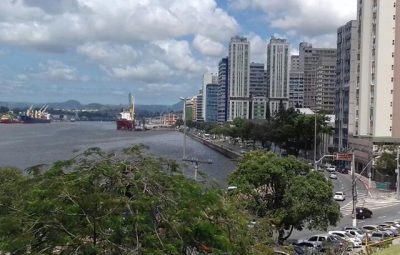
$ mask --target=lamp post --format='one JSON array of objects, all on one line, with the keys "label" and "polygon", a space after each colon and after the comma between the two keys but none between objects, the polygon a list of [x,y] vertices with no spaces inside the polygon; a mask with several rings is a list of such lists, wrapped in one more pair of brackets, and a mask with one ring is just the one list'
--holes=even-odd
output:
[{"label": "lamp post", "polygon": [[183,159],[187,158],[186,157],[186,101],[191,98],[187,98],[180,97],[180,98],[183,102],[183,112],[182,116],[183,120],[183,129],[184,127],[183,134]]},{"label": "lamp post", "polygon": [[314,170],[317,171],[317,147],[316,149],[317,145],[317,115],[318,114],[314,113]]}]

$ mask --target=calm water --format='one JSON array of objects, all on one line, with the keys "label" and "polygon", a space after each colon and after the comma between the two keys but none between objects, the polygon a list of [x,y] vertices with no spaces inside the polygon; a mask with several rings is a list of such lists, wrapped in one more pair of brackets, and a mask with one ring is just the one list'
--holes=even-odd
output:
[{"label": "calm water", "polygon": [[[182,134],[174,131],[159,131],[131,132],[117,131],[115,128],[115,123],[109,122],[56,122],[49,124],[30,124],[0,125],[0,166],[13,166],[22,169],[39,164],[48,164],[57,160],[68,159],[74,155],[74,151],[78,150],[81,151],[91,147],[99,147],[107,151],[116,150],[127,147],[134,144],[138,144],[142,143],[150,147],[149,149],[150,153],[166,158],[178,160],[182,159]],[[235,167],[235,163],[220,154],[189,138],[187,140],[187,153],[188,157],[195,157],[201,159],[212,160],[214,164],[208,165],[200,165],[199,170],[205,173],[209,176],[209,181],[215,180],[224,185],[227,176]],[[189,164],[184,169],[184,173],[189,176],[193,175],[193,166]]]}]

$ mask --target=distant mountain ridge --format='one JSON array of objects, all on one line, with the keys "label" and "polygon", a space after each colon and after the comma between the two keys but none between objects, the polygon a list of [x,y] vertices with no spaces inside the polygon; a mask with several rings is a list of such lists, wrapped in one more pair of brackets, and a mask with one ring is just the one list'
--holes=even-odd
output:
[{"label": "distant mountain ridge", "polygon": [[[51,108],[56,109],[75,110],[90,109],[99,110],[116,109],[120,109],[126,107],[126,105],[105,105],[97,103],[83,104],[76,100],[68,100],[64,102],[42,103],[15,102],[0,102],[0,106],[4,106],[10,108],[10,109],[15,108],[26,108],[32,105],[39,107],[44,105],[48,105],[50,109]],[[176,112],[178,111],[182,111],[183,105],[181,101],[177,103],[172,105],[135,105],[135,111],[162,112],[168,112],[172,111]]]}]

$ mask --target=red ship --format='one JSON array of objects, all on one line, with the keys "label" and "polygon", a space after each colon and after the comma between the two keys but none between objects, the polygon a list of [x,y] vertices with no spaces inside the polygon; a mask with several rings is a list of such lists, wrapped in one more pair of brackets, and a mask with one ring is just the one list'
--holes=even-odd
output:
[{"label": "red ship", "polygon": [[127,130],[131,131],[135,129],[135,121],[134,102],[134,98],[129,93],[129,108],[126,110],[122,111],[119,115],[118,119],[116,120],[117,130]]},{"label": "red ship", "polygon": [[0,124],[12,124],[21,123],[21,121],[15,118],[11,115],[10,114],[6,114],[0,117]]}]

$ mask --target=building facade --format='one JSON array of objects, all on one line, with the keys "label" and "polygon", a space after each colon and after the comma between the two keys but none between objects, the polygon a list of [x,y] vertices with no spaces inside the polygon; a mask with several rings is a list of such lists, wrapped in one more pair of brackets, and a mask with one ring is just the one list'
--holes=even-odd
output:
[{"label": "building facade", "polygon": [[207,98],[205,102],[206,106],[206,117],[205,121],[207,122],[211,122],[216,123],[218,119],[218,93],[219,85],[217,84],[208,84],[206,87],[206,98]]},{"label": "building facade", "polygon": [[267,81],[266,81],[269,92],[268,94],[269,106],[270,111],[271,115],[278,111],[282,105],[286,110],[289,105],[289,78],[290,60],[289,45],[286,39],[280,39],[272,37],[267,47],[267,54],[266,75]]},{"label": "building facade", "polygon": [[336,74],[336,49],[326,48],[313,48],[311,44],[304,42],[299,45],[299,57],[300,67],[304,74],[304,107],[309,108],[313,110],[331,113],[335,112],[335,102],[336,98],[335,94]]},{"label": "building facade", "polygon": [[291,56],[291,66],[289,76],[289,107],[294,108],[302,108],[304,104],[304,73],[300,68],[300,60],[298,55],[295,55]]},{"label": "building facade", "polygon": [[267,111],[267,100],[265,96],[254,96],[253,98],[252,96],[251,107],[251,119],[260,120],[266,119]]},{"label": "building facade", "polygon": [[[203,95],[203,101],[206,102],[207,100],[207,94],[205,93],[206,89],[206,86],[209,84],[218,84],[218,74],[208,73],[203,75],[202,87]],[[206,118],[206,105],[207,104],[203,103],[202,116],[205,121]]]},{"label": "building facade", "polygon": [[355,19],[347,23],[343,26],[339,27],[337,31],[337,54],[336,77],[336,92],[335,115],[335,128],[334,143],[336,148],[340,151],[348,147],[349,134],[353,134],[355,125],[355,109],[354,105],[357,97],[355,96],[357,84],[357,60],[358,38],[358,23]]},{"label": "building facade", "polygon": [[236,36],[231,39],[229,47],[228,66],[228,88],[229,92],[228,97],[228,121],[232,121],[237,117],[245,119],[249,119],[250,91],[250,43],[247,38]]},{"label": "building facade", "polygon": [[200,90],[198,95],[195,97],[197,98],[196,103],[197,103],[196,106],[196,122],[204,122],[203,113],[203,92],[204,91]]},{"label": "building facade", "polygon": [[218,124],[222,124],[226,122],[228,118],[228,95],[229,89],[228,84],[228,65],[229,67],[228,61],[228,57],[224,57],[226,58],[222,58],[219,62],[218,69],[218,83],[219,87],[218,92]]},{"label": "building facade", "polygon": [[197,95],[195,96],[193,96],[191,100],[192,100],[192,121],[195,122],[197,121]]},{"label": "building facade", "polygon": [[251,64],[250,62],[250,95],[251,97],[264,96],[264,98],[267,94],[267,88],[265,79],[265,75],[264,64],[260,63],[256,63],[252,62]]},{"label": "building facade", "polygon": [[359,136],[388,137],[392,136],[392,130],[394,81],[395,33],[393,28],[395,28],[396,8],[396,0],[381,1],[373,0],[363,0],[362,2],[358,1],[358,9],[359,33],[358,52],[360,59],[357,68],[358,69],[355,113],[355,128],[354,135]]}]

